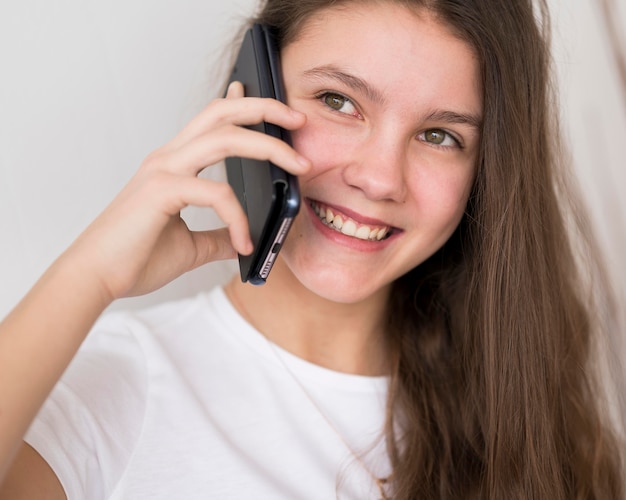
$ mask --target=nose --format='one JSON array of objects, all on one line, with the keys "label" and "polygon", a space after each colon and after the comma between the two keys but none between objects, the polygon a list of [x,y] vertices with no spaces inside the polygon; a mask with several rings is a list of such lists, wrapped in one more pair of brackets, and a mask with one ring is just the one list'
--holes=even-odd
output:
[{"label": "nose", "polygon": [[407,163],[407,145],[402,139],[394,136],[393,131],[386,133],[382,132],[365,137],[359,147],[353,149],[358,152],[350,163],[343,169],[343,179],[349,185],[362,191],[368,199],[375,201],[388,200],[400,202],[404,201],[406,190],[405,174]]}]

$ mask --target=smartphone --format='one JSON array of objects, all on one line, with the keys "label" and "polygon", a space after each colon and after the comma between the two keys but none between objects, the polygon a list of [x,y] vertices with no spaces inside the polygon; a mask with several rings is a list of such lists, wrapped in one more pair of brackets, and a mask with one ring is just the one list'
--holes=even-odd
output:
[{"label": "smartphone", "polygon": [[[270,162],[246,158],[230,157],[225,160],[228,181],[236,194],[248,218],[254,250],[251,255],[238,255],[242,281],[258,285],[265,283],[292,223],[300,208],[300,196],[297,178]],[[273,28],[264,25],[256,24],[246,32],[230,81],[239,81],[243,83],[246,96],[273,98],[285,103],[285,97],[282,83],[278,48],[276,43]],[[274,124],[263,122],[250,128],[271,135],[291,144],[288,132]]]}]

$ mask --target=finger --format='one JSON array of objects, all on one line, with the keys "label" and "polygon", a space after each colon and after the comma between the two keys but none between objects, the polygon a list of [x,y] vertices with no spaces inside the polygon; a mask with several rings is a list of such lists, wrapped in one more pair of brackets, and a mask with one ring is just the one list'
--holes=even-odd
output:
[{"label": "finger", "polygon": [[295,175],[301,175],[307,172],[311,166],[309,161],[297,153],[293,148],[283,141],[263,133],[231,125],[219,129],[198,137],[179,149],[167,152],[160,157],[159,164],[156,168],[182,174],[195,175],[203,169],[228,157],[242,157],[260,160],[268,160]]},{"label": "finger", "polygon": [[[253,247],[249,231],[248,221],[244,211],[232,188],[228,184],[201,178],[172,175],[165,175],[158,181],[163,183],[162,188],[154,189],[158,196],[159,191],[163,193],[163,198],[167,204],[164,211],[169,214],[174,214],[188,206],[192,206],[212,208],[227,227],[230,238],[230,244],[237,252],[245,255],[251,253]],[[222,250],[223,256],[228,253]]]},{"label": "finger", "polygon": [[228,86],[226,94],[226,99],[239,98],[243,98],[245,93],[244,91],[244,87],[242,83],[238,81],[232,81]]},{"label": "finger", "polygon": [[213,115],[216,125],[231,123],[237,125],[252,125],[264,122],[272,123],[289,130],[294,130],[303,126],[306,121],[306,115],[275,99],[270,98],[252,97],[243,97],[241,98],[226,99],[216,102],[215,109]]},{"label": "finger", "polygon": [[237,257],[237,252],[231,242],[231,236],[227,227],[214,230],[206,231],[197,231],[191,233],[196,250],[196,260],[193,267],[197,267],[216,260],[220,260],[233,259]]},{"label": "finger", "polygon": [[242,125],[252,125],[264,122],[272,123],[287,130],[295,130],[302,127],[306,121],[306,115],[290,108],[283,103],[274,99],[264,98],[229,98],[214,100],[198,115],[168,144],[166,148],[177,148],[199,136],[221,126],[229,124]]}]

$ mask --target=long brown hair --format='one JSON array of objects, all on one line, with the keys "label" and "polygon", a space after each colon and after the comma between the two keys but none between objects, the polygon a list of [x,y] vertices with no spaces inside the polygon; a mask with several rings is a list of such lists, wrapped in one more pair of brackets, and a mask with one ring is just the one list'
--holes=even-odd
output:
[{"label": "long brown hair", "polygon": [[[549,23],[545,1],[517,0],[389,0],[412,9],[427,9],[473,48],[480,61],[484,96],[484,118],[475,184],[463,219],[453,236],[436,254],[395,283],[389,305],[389,333],[395,356],[386,433],[394,471],[390,481],[394,498],[611,499],[623,497],[623,467],[620,447],[600,400],[601,390],[592,365],[598,321],[591,302],[590,284],[578,270],[580,264],[567,222],[580,222],[572,210],[560,143],[556,108],[550,86]],[[276,27],[283,46],[296,39],[304,23],[320,9],[356,0],[269,0],[258,20]]]}]

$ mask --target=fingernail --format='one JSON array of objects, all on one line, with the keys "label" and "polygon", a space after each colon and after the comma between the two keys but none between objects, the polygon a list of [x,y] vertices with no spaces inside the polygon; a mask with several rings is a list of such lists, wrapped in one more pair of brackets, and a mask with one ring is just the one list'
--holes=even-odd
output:
[{"label": "fingernail", "polygon": [[247,240],[243,245],[242,251],[242,255],[250,255],[254,249],[253,246],[252,242],[249,240]]},{"label": "fingernail", "polygon": [[231,94],[233,91],[233,89],[237,87],[240,83],[237,81],[233,81],[228,85],[226,94],[227,96]]}]

